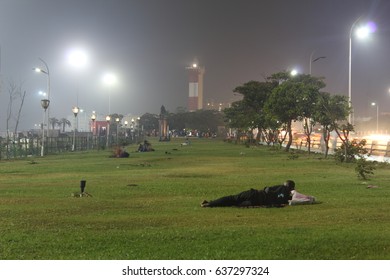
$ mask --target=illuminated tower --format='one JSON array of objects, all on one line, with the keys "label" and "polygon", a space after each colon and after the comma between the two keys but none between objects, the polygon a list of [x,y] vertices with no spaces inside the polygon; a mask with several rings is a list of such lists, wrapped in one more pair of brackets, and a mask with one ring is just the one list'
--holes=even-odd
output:
[{"label": "illuminated tower", "polygon": [[189,76],[189,91],[188,104],[187,108],[190,112],[198,110],[203,109],[203,79],[204,71],[205,73],[204,67],[200,67],[195,63],[191,66],[186,68],[188,72]]}]

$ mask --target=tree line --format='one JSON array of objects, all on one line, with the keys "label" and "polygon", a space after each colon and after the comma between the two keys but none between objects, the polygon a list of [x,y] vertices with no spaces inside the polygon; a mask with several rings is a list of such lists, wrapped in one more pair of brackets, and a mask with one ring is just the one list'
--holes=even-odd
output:
[{"label": "tree line", "polygon": [[295,120],[303,123],[303,128],[310,152],[311,135],[312,135],[315,125],[321,125],[323,137],[325,144],[325,158],[328,154],[330,136],[332,131],[336,132],[346,149],[350,145],[349,140],[349,132],[353,130],[353,126],[346,120],[352,109],[346,96],[343,95],[333,94],[323,91],[326,86],[324,78],[316,77],[305,74],[300,74],[293,76],[286,72],[274,73],[263,81],[250,81],[234,89],[235,93],[242,95],[242,100],[237,101],[232,103],[231,107],[224,110],[225,116],[229,126],[237,129],[243,131],[256,129],[260,132],[257,137],[262,137],[268,143],[282,143],[287,140],[285,151],[289,150],[293,139],[292,124]]}]

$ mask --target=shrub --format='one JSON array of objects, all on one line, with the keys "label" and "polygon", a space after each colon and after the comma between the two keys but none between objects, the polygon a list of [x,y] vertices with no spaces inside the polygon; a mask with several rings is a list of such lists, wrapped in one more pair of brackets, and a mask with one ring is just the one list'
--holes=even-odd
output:
[{"label": "shrub", "polygon": [[362,140],[358,141],[354,139],[350,142],[344,143],[338,148],[335,151],[335,152],[334,156],[337,161],[342,162],[356,162],[357,159],[360,158],[365,155],[368,154],[368,150],[365,148],[366,142],[366,140]]},{"label": "shrub", "polygon": [[359,179],[367,180],[369,176],[374,174],[375,167],[373,163],[366,160],[366,159],[362,157],[358,159],[357,158],[355,170]]}]

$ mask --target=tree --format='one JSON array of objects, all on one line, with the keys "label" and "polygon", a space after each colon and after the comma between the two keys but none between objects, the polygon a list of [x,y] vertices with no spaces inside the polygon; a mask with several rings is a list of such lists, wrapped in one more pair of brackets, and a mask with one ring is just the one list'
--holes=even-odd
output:
[{"label": "tree", "polygon": [[344,151],[344,158],[345,162],[348,162],[353,161],[354,157],[356,153],[355,152],[354,145],[349,142],[349,136],[351,131],[355,131],[353,125],[347,122],[348,123],[337,124],[336,122],[334,129],[342,143],[341,149]]},{"label": "tree", "polygon": [[26,91],[23,91],[23,94],[20,90],[19,92],[20,104],[16,118],[16,121],[14,131],[14,139],[17,134],[19,122],[20,122],[20,118],[26,95]]},{"label": "tree", "polygon": [[[10,135],[11,121],[15,120],[14,130],[13,137],[13,141],[11,142],[15,143],[17,135],[17,131],[20,120],[21,114],[23,108],[24,102],[26,95],[26,91],[22,91],[22,82],[19,86],[14,82],[10,81],[8,87],[8,91],[9,99],[7,108],[6,119],[6,125],[7,141],[6,145],[7,153],[7,158],[9,155],[9,146],[11,139]],[[14,105],[14,101],[20,99],[19,106],[19,108],[16,114],[16,117],[13,113]],[[13,151],[16,152],[16,150]],[[16,154],[13,155],[16,156]]]},{"label": "tree", "polygon": [[339,122],[345,121],[351,109],[350,108],[349,103],[346,96],[338,95],[332,95],[326,92],[321,92],[317,101],[316,105],[316,109],[313,116],[314,120],[322,126],[322,130],[323,138],[325,145],[325,158],[327,158],[329,149],[329,143],[331,132],[337,127]]},{"label": "tree", "polygon": [[269,97],[272,91],[278,84],[274,81],[268,81],[262,82],[254,81],[250,81],[240,86],[236,87],[233,91],[242,95],[243,95],[242,104],[240,104],[242,110],[245,115],[245,119],[247,123],[247,128],[252,130],[256,128],[261,132],[257,134],[257,143],[260,139],[260,134],[263,134],[269,126],[271,120],[264,110],[264,105]]},{"label": "tree", "polygon": [[143,131],[147,134],[155,134],[158,130],[159,125],[158,120],[159,120],[159,116],[155,114],[146,113],[140,117],[139,125],[141,126],[142,131]]},{"label": "tree", "polygon": [[[321,78],[316,78],[309,75],[300,75],[293,77],[289,77],[285,72],[273,74],[269,79],[278,82],[278,86],[274,88],[265,105],[266,112],[274,119],[278,121],[285,126],[286,132],[289,138],[285,150],[288,151],[292,143],[292,122],[297,120],[310,119],[313,114],[315,102],[320,89],[326,86],[325,85]],[[306,129],[306,135],[310,142],[310,134],[311,132],[308,126]]]},{"label": "tree", "polygon": [[237,129],[236,139],[238,142],[240,138],[240,134],[246,131],[251,125],[252,119],[250,114],[247,114],[247,107],[245,103],[241,100],[240,101],[236,101],[231,104],[231,107],[227,108],[224,109],[225,119],[225,120],[230,128],[234,128]]},{"label": "tree", "polygon": [[320,94],[320,89],[324,88],[325,84],[322,80],[322,78],[317,78],[310,75],[298,75],[298,81],[304,84],[305,88],[303,92],[300,92],[299,100],[297,98],[297,106],[300,108],[297,110],[301,111],[301,116],[298,117],[298,120],[303,122],[304,133],[305,133],[308,146],[308,151],[310,154],[311,146],[311,135],[313,131],[316,121],[314,117],[318,109],[316,105],[318,101]]},{"label": "tree", "polygon": [[49,124],[52,126],[52,130],[54,130],[57,125],[60,125],[60,122],[57,118],[53,117],[49,119]]},{"label": "tree", "polygon": [[222,113],[218,111],[214,110],[199,110],[192,112],[185,112],[174,114],[168,114],[168,122],[170,130],[176,130],[181,136],[186,129],[195,130],[202,135],[203,134],[212,134],[217,133],[219,127],[225,125]]},{"label": "tree", "polygon": [[64,118],[61,118],[58,123],[58,125],[62,126],[62,132],[66,132],[65,131],[66,126],[71,127],[71,123],[68,119]]}]

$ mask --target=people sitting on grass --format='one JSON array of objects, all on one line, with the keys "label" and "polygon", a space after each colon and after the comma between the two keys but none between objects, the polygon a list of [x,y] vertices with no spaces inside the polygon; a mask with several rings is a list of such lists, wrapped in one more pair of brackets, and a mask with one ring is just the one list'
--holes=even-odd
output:
[{"label": "people sitting on grass", "polygon": [[118,147],[115,148],[112,155],[109,157],[122,158],[127,158],[129,157],[129,153],[125,151],[125,149],[118,146]]},{"label": "people sitting on grass", "polygon": [[209,201],[205,200],[201,203],[201,207],[227,207],[231,206],[242,207],[282,207],[289,204],[292,199],[292,195],[295,188],[295,182],[291,180],[287,180],[281,185],[277,185],[265,188],[261,190],[251,189],[240,193],[235,195],[230,195],[218,198],[218,199]]},{"label": "people sitting on grass", "polygon": [[145,139],[142,145],[142,143],[139,145],[138,152],[147,152],[154,151],[154,149],[153,149],[151,144],[146,140]]}]

